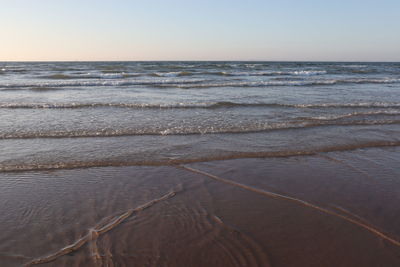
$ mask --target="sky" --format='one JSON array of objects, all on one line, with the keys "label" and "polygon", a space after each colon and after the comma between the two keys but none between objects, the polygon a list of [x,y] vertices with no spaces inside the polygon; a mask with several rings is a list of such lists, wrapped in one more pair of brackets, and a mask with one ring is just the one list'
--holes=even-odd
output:
[{"label": "sky", "polygon": [[394,0],[318,0],[246,0],[142,0],[0,0],[0,61],[28,61],[145,60],[256,60],[279,61],[400,61],[400,0]]}]

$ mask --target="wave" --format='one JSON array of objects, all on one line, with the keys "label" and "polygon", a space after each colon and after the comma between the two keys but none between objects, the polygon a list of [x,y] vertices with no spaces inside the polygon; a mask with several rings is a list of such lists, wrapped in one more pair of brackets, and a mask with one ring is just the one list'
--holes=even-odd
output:
[{"label": "wave", "polygon": [[59,79],[76,79],[81,77],[79,76],[75,76],[63,74],[55,74],[53,75],[43,76],[40,78],[50,79],[54,79],[58,80]]},{"label": "wave", "polygon": [[331,115],[312,117],[300,117],[296,119],[303,120],[321,121],[338,120],[348,118],[356,117],[369,116],[377,116],[381,115],[386,116],[398,116],[400,115],[400,111],[396,110],[397,111],[377,110],[379,111],[361,112],[354,112],[345,114],[337,115]]},{"label": "wave", "polygon": [[358,102],[354,103],[318,103],[302,104],[286,105],[288,106],[300,108],[398,108],[400,107],[400,103],[396,102]]},{"label": "wave", "polygon": [[115,79],[79,80],[72,80],[70,81],[62,80],[55,82],[23,83],[16,83],[0,84],[0,90],[9,89],[20,89],[46,87],[84,87],[107,86],[145,86],[188,89],[195,88],[235,87],[256,87],[279,86],[312,86],[325,85],[348,84],[382,84],[399,83],[400,79],[389,78],[379,79],[345,79],[341,80],[329,79],[307,80],[287,80],[281,81],[277,80],[255,81],[221,81],[209,82],[211,81],[203,78],[179,79],[170,78],[168,79],[145,79],[141,80],[135,79],[129,79],[119,80]]},{"label": "wave", "polygon": [[280,104],[256,103],[243,103],[227,102],[223,101],[221,102],[185,103],[164,104],[144,103],[0,103],[0,108],[7,109],[72,109],[91,108],[95,108],[99,107],[104,108],[119,108],[142,109],[195,109],[199,108],[212,109],[222,108],[237,107],[244,107],[275,106]]},{"label": "wave", "polygon": [[59,90],[59,88],[49,87],[34,87],[30,88],[31,91],[38,92],[43,92],[55,90]]},{"label": "wave", "polygon": [[251,125],[223,126],[218,127],[210,126],[181,126],[165,128],[160,127],[154,128],[144,128],[144,127],[133,129],[90,129],[66,131],[43,131],[0,133],[0,139],[24,139],[47,138],[82,138],[97,137],[101,138],[110,137],[154,135],[158,136],[177,135],[194,135],[217,134],[240,134],[264,132],[283,130],[298,130],[310,128],[332,126],[344,127],[349,126],[362,126],[385,125],[391,125],[400,124],[400,120],[370,120],[360,119],[362,120],[342,121],[335,120],[303,121],[294,121],[275,123],[255,123]]},{"label": "wave", "polygon": [[160,86],[177,87],[177,85],[187,84],[191,84],[193,85],[204,82],[206,82],[209,80],[201,79],[185,79],[178,80],[174,79],[152,80],[149,79],[145,80],[105,80],[99,79],[97,80],[77,80],[65,81],[49,82],[27,83],[16,83],[0,84],[0,90],[9,89],[24,89],[44,87],[85,87],[108,86],[132,86],[136,85],[155,86]]},{"label": "wave", "polygon": [[[0,103],[0,109],[70,109],[93,108],[119,108],[142,109],[208,109],[229,108],[252,107],[275,107],[298,108],[307,108],[311,109],[316,108],[390,108],[395,109],[400,108],[400,103],[392,102],[368,102],[346,103],[320,103],[300,104],[278,103],[247,103],[224,101],[220,101],[218,102],[194,102],[165,104],[151,103],[74,103],[76,102],[68,103]],[[53,88],[40,87],[34,90],[52,90]],[[383,112],[389,113],[392,111],[380,111]]]},{"label": "wave", "polygon": [[184,89],[199,88],[205,88],[228,87],[257,87],[280,86],[313,86],[345,84],[384,84],[399,83],[400,79],[392,79],[386,78],[384,79],[344,79],[340,80],[332,79],[306,80],[278,80],[256,81],[247,81],[225,82],[204,83],[192,84],[188,83],[162,84],[154,84],[154,86],[165,87],[175,87]]},{"label": "wave", "polygon": [[107,73],[95,74],[89,73],[69,74],[57,74],[41,76],[40,78],[44,79],[57,80],[72,80],[76,79],[80,80],[85,79],[91,80],[89,79],[121,79],[135,77],[144,76],[144,74],[136,73],[127,73],[121,72],[123,73]]},{"label": "wave", "polygon": [[[208,66],[201,64],[192,64],[187,62],[183,62],[175,64],[164,64],[160,62],[154,62],[151,64],[148,63],[143,65],[142,68],[148,70],[155,70],[153,69],[161,70],[159,69],[167,70],[172,71],[170,70],[176,71],[185,70],[193,68],[199,68],[206,67]],[[210,65],[210,66],[207,67],[211,67],[213,66],[216,67],[216,65]]]},{"label": "wave", "polygon": [[343,65],[344,64],[340,65],[337,67],[348,68],[365,68],[370,66],[363,64],[345,64]]},{"label": "wave", "polygon": [[[264,71],[248,72],[248,74],[246,75],[253,76],[277,76],[284,75],[303,76],[307,76],[320,75],[327,74],[327,71],[325,70],[295,70],[291,71]],[[239,75],[241,74],[240,72]]]},{"label": "wave", "polygon": [[1,68],[0,71],[0,73],[27,73],[29,72],[29,70],[21,68]]},{"label": "wave", "polygon": [[360,69],[354,69],[347,72],[358,74],[369,74],[378,73],[380,72],[376,70]]},{"label": "wave", "polygon": [[[224,101],[220,101],[222,102],[217,102],[201,106],[207,108],[218,108],[241,107],[275,107],[298,108],[307,108],[311,109],[316,108],[390,108],[395,109],[400,108],[400,103],[394,102],[367,102],[345,103],[319,103],[301,104],[279,103],[261,103],[263,102],[255,103],[243,103]],[[383,112],[390,113],[390,111],[381,111]]]},{"label": "wave", "polygon": [[222,155],[213,155],[194,158],[172,159],[164,159],[148,161],[147,160],[125,161],[106,160],[90,161],[59,162],[55,163],[23,164],[0,164],[0,172],[13,172],[36,171],[66,169],[91,168],[94,167],[111,167],[134,166],[160,166],[186,164],[190,163],[237,159],[254,158],[272,158],[287,157],[310,156],[322,153],[346,151],[351,151],[359,149],[373,148],[394,147],[400,146],[400,141],[371,141],[367,142],[361,142],[350,144],[326,146],[318,148],[306,150],[291,150],[271,151],[249,152],[227,152]]},{"label": "wave", "polygon": [[157,72],[149,74],[149,76],[158,77],[178,77],[182,76],[203,75],[229,76],[278,76],[283,75],[304,76],[308,76],[328,74],[326,70],[294,70],[292,71],[230,71],[232,72],[226,71],[184,71],[162,72]]},{"label": "wave", "polygon": [[356,79],[338,80],[338,83],[349,83],[362,84],[366,84],[370,83],[375,84],[373,83],[379,84],[392,83],[396,83],[400,82],[400,79],[398,78],[382,78],[370,79],[358,78],[354,78]]},{"label": "wave", "polygon": [[201,74],[201,73],[185,71],[176,71],[172,72],[157,72],[148,74],[148,76],[157,77],[177,77],[188,76],[192,76],[197,74]]}]

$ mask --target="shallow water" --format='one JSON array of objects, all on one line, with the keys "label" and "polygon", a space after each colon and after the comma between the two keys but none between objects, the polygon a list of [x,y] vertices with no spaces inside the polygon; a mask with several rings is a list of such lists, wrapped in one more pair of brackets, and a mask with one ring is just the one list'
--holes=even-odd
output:
[{"label": "shallow water", "polygon": [[176,166],[157,166],[110,167],[1,174],[0,217],[0,260],[3,266],[19,266],[27,264],[47,266],[303,266],[397,266],[400,262],[400,211],[398,205],[400,193],[399,150],[391,148],[370,148],[347,152],[332,152],[309,156],[294,156],[289,158],[243,159],[195,163]]}]

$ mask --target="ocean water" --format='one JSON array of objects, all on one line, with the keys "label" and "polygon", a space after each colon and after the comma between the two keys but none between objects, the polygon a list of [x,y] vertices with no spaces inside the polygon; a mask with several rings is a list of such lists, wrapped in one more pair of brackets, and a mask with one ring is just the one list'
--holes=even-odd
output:
[{"label": "ocean water", "polygon": [[175,163],[234,158],[280,156],[350,149],[373,146],[398,146],[400,141],[400,63],[336,63],[284,62],[88,62],[20,63],[2,62],[0,68],[0,171],[69,168],[91,166],[146,165],[161,165]]}]

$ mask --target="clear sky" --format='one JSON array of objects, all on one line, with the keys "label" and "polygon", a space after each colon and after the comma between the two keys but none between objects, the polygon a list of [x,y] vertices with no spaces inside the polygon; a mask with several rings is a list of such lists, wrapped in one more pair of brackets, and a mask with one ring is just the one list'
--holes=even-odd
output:
[{"label": "clear sky", "polygon": [[0,61],[9,60],[202,60],[301,60],[378,61],[400,61],[400,0],[247,0],[84,0],[0,0]]}]

